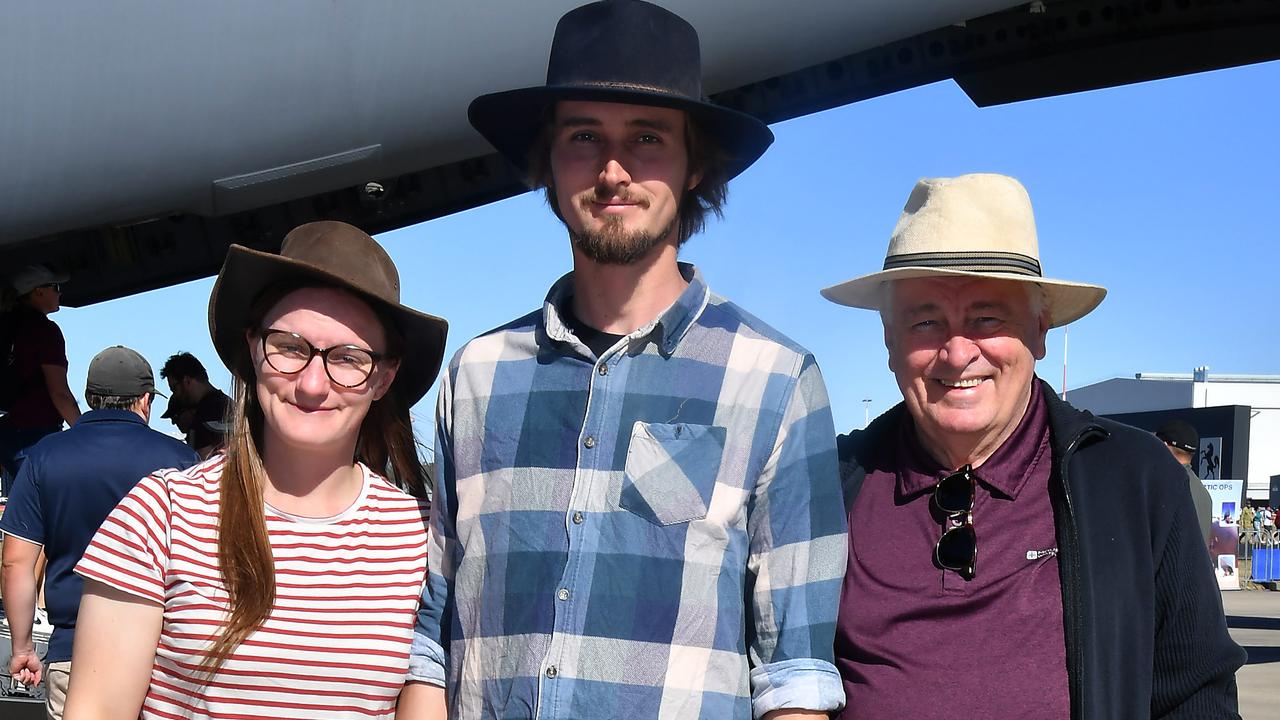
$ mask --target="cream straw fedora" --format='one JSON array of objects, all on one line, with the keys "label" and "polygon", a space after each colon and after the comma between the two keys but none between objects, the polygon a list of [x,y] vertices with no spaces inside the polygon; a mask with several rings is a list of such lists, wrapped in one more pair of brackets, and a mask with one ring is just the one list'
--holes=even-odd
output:
[{"label": "cream straw fedora", "polygon": [[1042,277],[1037,236],[1030,199],[1024,187],[1014,178],[996,174],[972,174],[951,178],[924,179],[918,182],[909,197],[891,237],[882,270],[822,289],[822,296],[837,304],[879,311],[884,281],[935,276],[987,277],[1039,284],[1046,293],[1051,328],[1061,326],[1083,317],[1099,305],[1108,291],[1100,286]]}]

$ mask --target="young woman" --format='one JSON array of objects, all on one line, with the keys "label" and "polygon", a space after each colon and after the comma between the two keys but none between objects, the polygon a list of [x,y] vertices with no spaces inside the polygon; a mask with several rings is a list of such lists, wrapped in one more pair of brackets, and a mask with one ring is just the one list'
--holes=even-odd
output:
[{"label": "young woman", "polygon": [[424,483],[407,411],[430,387],[441,363],[447,323],[400,305],[398,274],[389,257],[368,235],[344,223],[318,222],[301,226],[285,237],[280,256],[232,246],[210,298],[210,330],[219,355],[236,377],[235,408],[227,451],[185,472],[164,471],[143,479],[104,523],[76,570],[86,579],[72,664],[73,678],[64,716],[70,720],[154,718],[372,718],[392,716],[407,668],[413,623],[426,569],[426,504],[384,479],[389,472],[404,487],[421,496]]}]

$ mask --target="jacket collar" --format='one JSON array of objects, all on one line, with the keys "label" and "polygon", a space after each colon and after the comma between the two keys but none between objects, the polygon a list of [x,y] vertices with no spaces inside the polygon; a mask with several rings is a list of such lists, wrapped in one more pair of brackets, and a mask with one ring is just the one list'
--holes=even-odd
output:
[{"label": "jacket collar", "polygon": [[1050,430],[1050,439],[1053,457],[1059,460],[1087,439],[1094,436],[1104,438],[1110,435],[1091,412],[1077,409],[1059,397],[1051,387],[1043,380],[1037,380],[1041,385],[1041,393],[1046,405]]}]

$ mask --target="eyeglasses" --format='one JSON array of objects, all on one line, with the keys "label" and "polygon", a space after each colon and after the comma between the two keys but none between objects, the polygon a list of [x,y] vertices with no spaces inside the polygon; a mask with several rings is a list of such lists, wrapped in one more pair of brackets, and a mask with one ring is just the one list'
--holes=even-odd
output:
[{"label": "eyeglasses", "polygon": [[45,288],[50,288],[57,293],[61,293],[61,288],[60,283],[48,283],[38,286]]},{"label": "eyeglasses", "polygon": [[308,366],[315,356],[321,356],[327,376],[337,385],[348,388],[355,388],[365,383],[384,356],[371,350],[352,345],[340,345],[327,348],[317,348],[300,335],[287,331],[266,328],[262,333],[262,348],[267,364],[280,373],[290,375],[299,373]]},{"label": "eyeglasses", "polygon": [[941,568],[955,571],[967,580],[972,579],[976,573],[976,534],[973,523],[976,475],[968,464],[957,471],[941,479],[936,485],[933,496],[933,502],[946,516],[948,525],[953,520],[960,519],[960,524],[944,531],[934,548],[934,559]]}]

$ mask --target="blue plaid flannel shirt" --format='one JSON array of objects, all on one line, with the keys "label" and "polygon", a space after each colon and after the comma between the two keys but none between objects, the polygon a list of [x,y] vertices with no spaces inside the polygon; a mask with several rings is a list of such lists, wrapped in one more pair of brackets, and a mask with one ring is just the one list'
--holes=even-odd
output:
[{"label": "blue plaid flannel shirt", "polygon": [[652,323],[633,332],[598,359],[566,327],[561,310],[572,296],[572,273],[552,287],[543,309],[474,339],[456,353],[443,380],[437,411],[437,472],[427,583],[415,633],[409,679],[447,687],[451,719],[751,718],[779,708],[835,710],[845,701],[832,646],[847,545],[831,413],[820,371],[807,351],[709,290],[693,266],[680,264],[689,288]]}]

